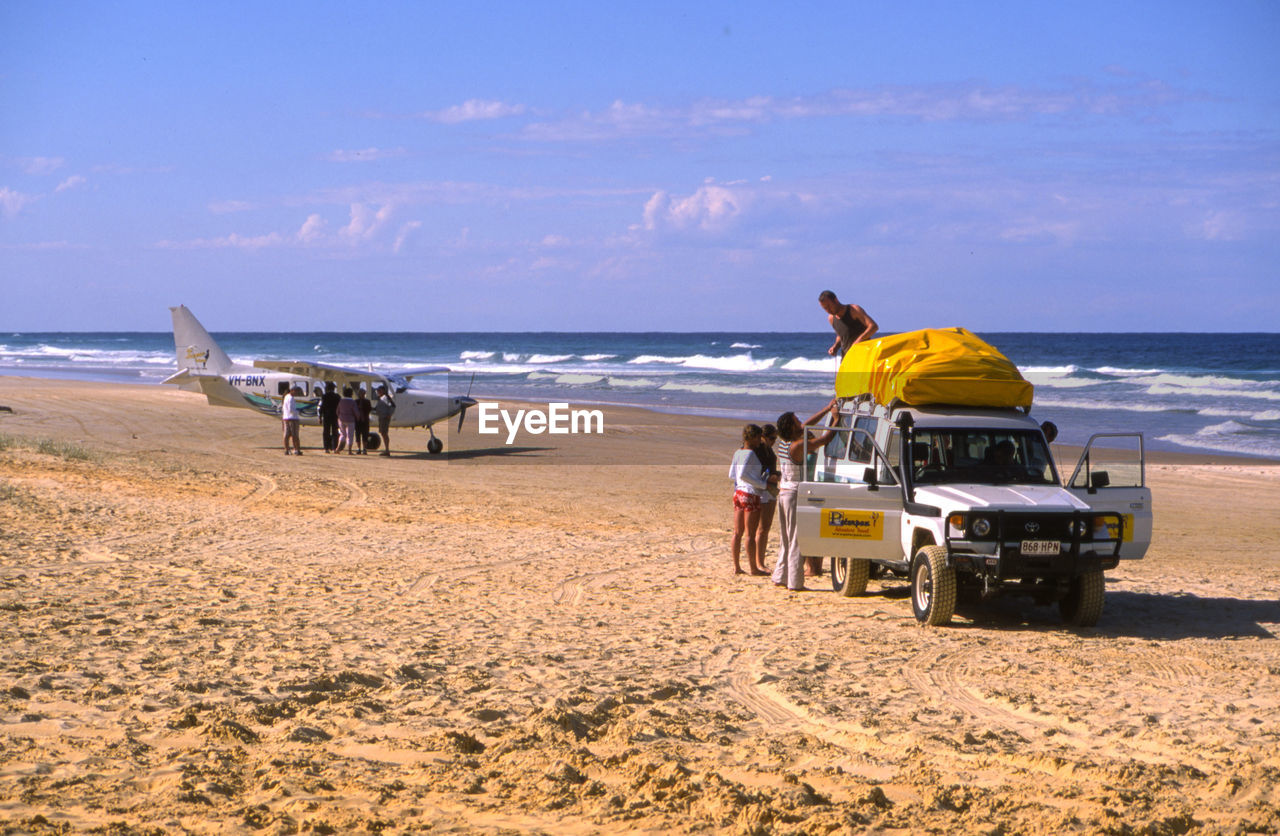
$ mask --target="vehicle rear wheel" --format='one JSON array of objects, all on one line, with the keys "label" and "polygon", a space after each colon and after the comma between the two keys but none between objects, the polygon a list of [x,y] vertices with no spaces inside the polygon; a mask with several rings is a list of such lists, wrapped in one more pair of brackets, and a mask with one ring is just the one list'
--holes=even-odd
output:
[{"label": "vehicle rear wheel", "polygon": [[1105,594],[1105,579],[1102,569],[1094,569],[1086,572],[1072,579],[1066,596],[1059,601],[1059,610],[1065,622],[1073,627],[1093,627],[1098,621],[1102,612]]},{"label": "vehicle rear wheel", "polygon": [[865,593],[870,575],[871,564],[870,560],[832,557],[830,567],[833,590],[845,597],[852,597]]},{"label": "vehicle rear wheel", "polygon": [[911,595],[913,611],[918,622],[933,626],[939,626],[949,623],[955,609],[957,585],[954,567],[948,566],[946,548],[939,546],[922,547],[915,555],[911,572]]}]

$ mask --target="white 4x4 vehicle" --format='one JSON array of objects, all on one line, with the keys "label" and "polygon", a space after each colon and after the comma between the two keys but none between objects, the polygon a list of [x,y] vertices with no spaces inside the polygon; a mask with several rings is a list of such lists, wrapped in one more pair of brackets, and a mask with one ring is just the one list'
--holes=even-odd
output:
[{"label": "white 4x4 vehicle", "polygon": [[951,407],[884,406],[864,397],[842,402],[833,440],[821,451],[797,493],[797,522],[801,554],[830,558],[833,587],[846,596],[863,594],[872,573],[909,578],[914,615],[922,624],[948,624],[954,612],[958,591],[985,596],[1013,592],[1029,595],[1042,605],[1057,602],[1064,620],[1072,626],[1093,626],[1102,613],[1106,572],[1122,560],[1143,558],[1152,534],[1151,495],[1145,484],[1145,453],[1141,434],[1102,434],[1091,438],[1073,472],[1063,482],[1041,427],[1022,410]]}]

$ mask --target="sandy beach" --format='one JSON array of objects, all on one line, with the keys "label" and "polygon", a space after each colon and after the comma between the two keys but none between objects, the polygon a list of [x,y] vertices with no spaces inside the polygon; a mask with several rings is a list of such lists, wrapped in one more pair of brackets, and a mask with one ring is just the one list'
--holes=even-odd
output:
[{"label": "sandy beach", "polygon": [[276,423],[246,411],[210,408],[199,395],[159,388],[0,377],[0,477],[0,833],[830,833],[1143,834],[1280,833],[1280,465],[1224,457],[1156,455],[1147,468],[1155,506],[1155,541],[1146,558],[1109,572],[1106,608],[1097,629],[1065,630],[1055,610],[1014,598],[959,613],[950,628],[917,627],[902,582],[873,583],[866,597],[838,598],[823,577],[796,595],[730,572],[727,462],[736,445],[736,422],[608,408],[605,435],[513,450],[468,428],[446,442],[457,456],[428,457],[425,431],[396,433],[391,458],[322,455],[317,428],[303,428],[304,457],[284,457]]}]

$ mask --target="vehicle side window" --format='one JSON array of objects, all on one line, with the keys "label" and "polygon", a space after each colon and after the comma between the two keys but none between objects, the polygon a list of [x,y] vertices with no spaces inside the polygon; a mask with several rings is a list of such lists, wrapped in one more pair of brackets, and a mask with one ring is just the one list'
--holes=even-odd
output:
[{"label": "vehicle side window", "polygon": [[852,439],[849,445],[849,460],[855,462],[870,463],[874,447],[872,441],[877,429],[878,419],[870,416],[858,416],[853,424],[856,429],[864,430],[866,434],[859,432],[851,433]]},{"label": "vehicle side window", "polygon": [[897,471],[900,461],[901,446],[899,429],[893,428],[889,434],[885,451],[888,461],[881,461],[879,469],[879,479],[881,483],[896,482],[900,480]]},{"label": "vehicle side window", "polygon": [[[849,436],[849,432],[837,432],[825,446],[824,455],[829,458],[838,459],[844,458]],[[851,427],[852,414],[842,413],[836,426],[846,428]]]}]

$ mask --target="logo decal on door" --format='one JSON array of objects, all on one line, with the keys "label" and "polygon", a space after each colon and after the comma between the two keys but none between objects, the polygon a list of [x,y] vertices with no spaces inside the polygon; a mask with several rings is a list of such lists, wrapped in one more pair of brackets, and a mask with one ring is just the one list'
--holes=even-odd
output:
[{"label": "logo decal on door", "polygon": [[880,511],[871,511],[840,509],[824,509],[821,515],[820,536],[824,538],[833,538],[863,540],[883,540],[884,514]]}]

